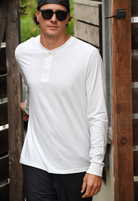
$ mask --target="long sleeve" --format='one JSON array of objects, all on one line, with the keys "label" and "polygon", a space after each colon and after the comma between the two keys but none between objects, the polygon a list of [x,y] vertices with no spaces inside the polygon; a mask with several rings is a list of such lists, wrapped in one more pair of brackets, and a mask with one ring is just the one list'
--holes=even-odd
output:
[{"label": "long sleeve", "polygon": [[104,70],[102,65],[102,61],[98,51],[96,49],[92,54],[92,55],[90,59],[89,64],[87,71],[86,85],[87,101],[87,116],[89,124],[90,138],[90,150],[89,154],[90,160],[90,165],[88,171],[87,169],[87,173],[90,173],[95,175],[102,176],[102,170],[104,165],[103,161],[106,147],[107,123],[108,122],[105,97],[105,89]]},{"label": "long sleeve", "polygon": [[19,65],[18,65],[20,73],[21,73],[23,80],[26,86],[26,95],[25,104],[25,108],[24,108],[26,113],[29,115],[29,88],[27,84],[27,82],[23,73]]},{"label": "long sleeve", "polygon": [[21,67],[20,66],[20,62],[18,61],[20,57],[18,55],[16,50],[15,53],[16,60],[18,64],[18,68],[23,80],[25,85],[26,85],[26,95],[25,104],[25,108],[24,108],[26,113],[29,115],[29,89],[26,78],[25,77]]}]

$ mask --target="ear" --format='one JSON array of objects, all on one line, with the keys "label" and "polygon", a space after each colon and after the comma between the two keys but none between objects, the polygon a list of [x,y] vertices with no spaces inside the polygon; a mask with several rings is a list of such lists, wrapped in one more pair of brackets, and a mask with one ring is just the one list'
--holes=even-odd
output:
[{"label": "ear", "polygon": [[67,17],[67,23],[68,23],[71,16],[70,13],[69,13]]},{"label": "ear", "polygon": [[66,22],[66,28],[68,24],[69,23],[70,17],[71,16],[70,13],[67,15]]},{"label": "ear", "polygon": [[38,23],[39,21],[39,12],[40,11],[36,10],[36,15]]}]

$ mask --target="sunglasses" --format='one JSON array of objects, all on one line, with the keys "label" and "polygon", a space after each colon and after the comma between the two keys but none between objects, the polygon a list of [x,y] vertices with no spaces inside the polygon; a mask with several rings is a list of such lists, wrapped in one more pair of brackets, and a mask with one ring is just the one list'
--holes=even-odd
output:
[{"label": "sunglasses", "polygon": [[49,9],[45,10],[40,10],[42,13],[42,17],[47,20],[50,20],[54,14],[55,13],[56,15],[57,20],[62,21],[63,21],[67,18],[68,12],[60,10],[57,10],[56,12],[53,12],[53,10]]}]

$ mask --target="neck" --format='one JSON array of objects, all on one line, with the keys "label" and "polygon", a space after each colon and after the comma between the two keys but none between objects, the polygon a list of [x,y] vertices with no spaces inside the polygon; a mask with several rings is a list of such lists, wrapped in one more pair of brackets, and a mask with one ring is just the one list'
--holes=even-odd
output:
[{"label": "neck", "polygon": [[56,36],[56,38],[52,37],[46,37],[45,35],[45,37],[41,34],[40,38],[40,42],[42,45],[44,47],[49,50],[51,50],[59,47],[63,45],[63,44],[71,37],[65,34],[61,37],[61,36],[57,38]]}]

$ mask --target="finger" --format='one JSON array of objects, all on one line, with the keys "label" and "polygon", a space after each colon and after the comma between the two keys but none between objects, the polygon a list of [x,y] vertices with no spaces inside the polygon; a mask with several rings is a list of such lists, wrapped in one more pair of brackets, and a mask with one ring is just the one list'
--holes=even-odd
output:
[{"label": "finger", "polygon": [[101,184],[98,188],[98,193],[101,189]]},{"label": "finger", "polygon": [[98,187],[93,187],[91,192],[91,196],[93,196],[97,194],[98,192]]},{"label": "finger", "polygon": [[82,187],[81,193],[85,193],[84,192],[86,188],[86,184],[87,185],[85,177],[84,176]]},{"label": "finger", "polygon": [[97,185],[95,185],[91,186],[93,185],[88,185],[87,188],[86,193],[81,197],[83,198],[87,198],[95,195],[100,191],[101,187],[101,184],[100,187]]},{"label": "finger", "polygon": [[28,118],[24,118],[23,121],[26,121],[24,122],[28,121]]},{"label": "finger", "polygon": [[[97,195],[97,194],[101,189],[101,185],[98,185],[92,189],[91,196]],[[96,190],[93,190],[94,189]]]},{"label": "finger", "polygon": [[91,197],[92,186],[88,185],[87,186],[86,191],[84,195],[83,194],[82,198],[86,198]]},{"label": "finger", "polygon": [[26,121],[26,116],[24,116],[23,119],[23,121]]},{"label": "finger", "polygon": [[27,115],[27,122],[29,118],[29,115]]},{"label": "finger", "polygon": [[27,114],[23,116],[23,120],[26,121],[28,121],[29,117]]}]

